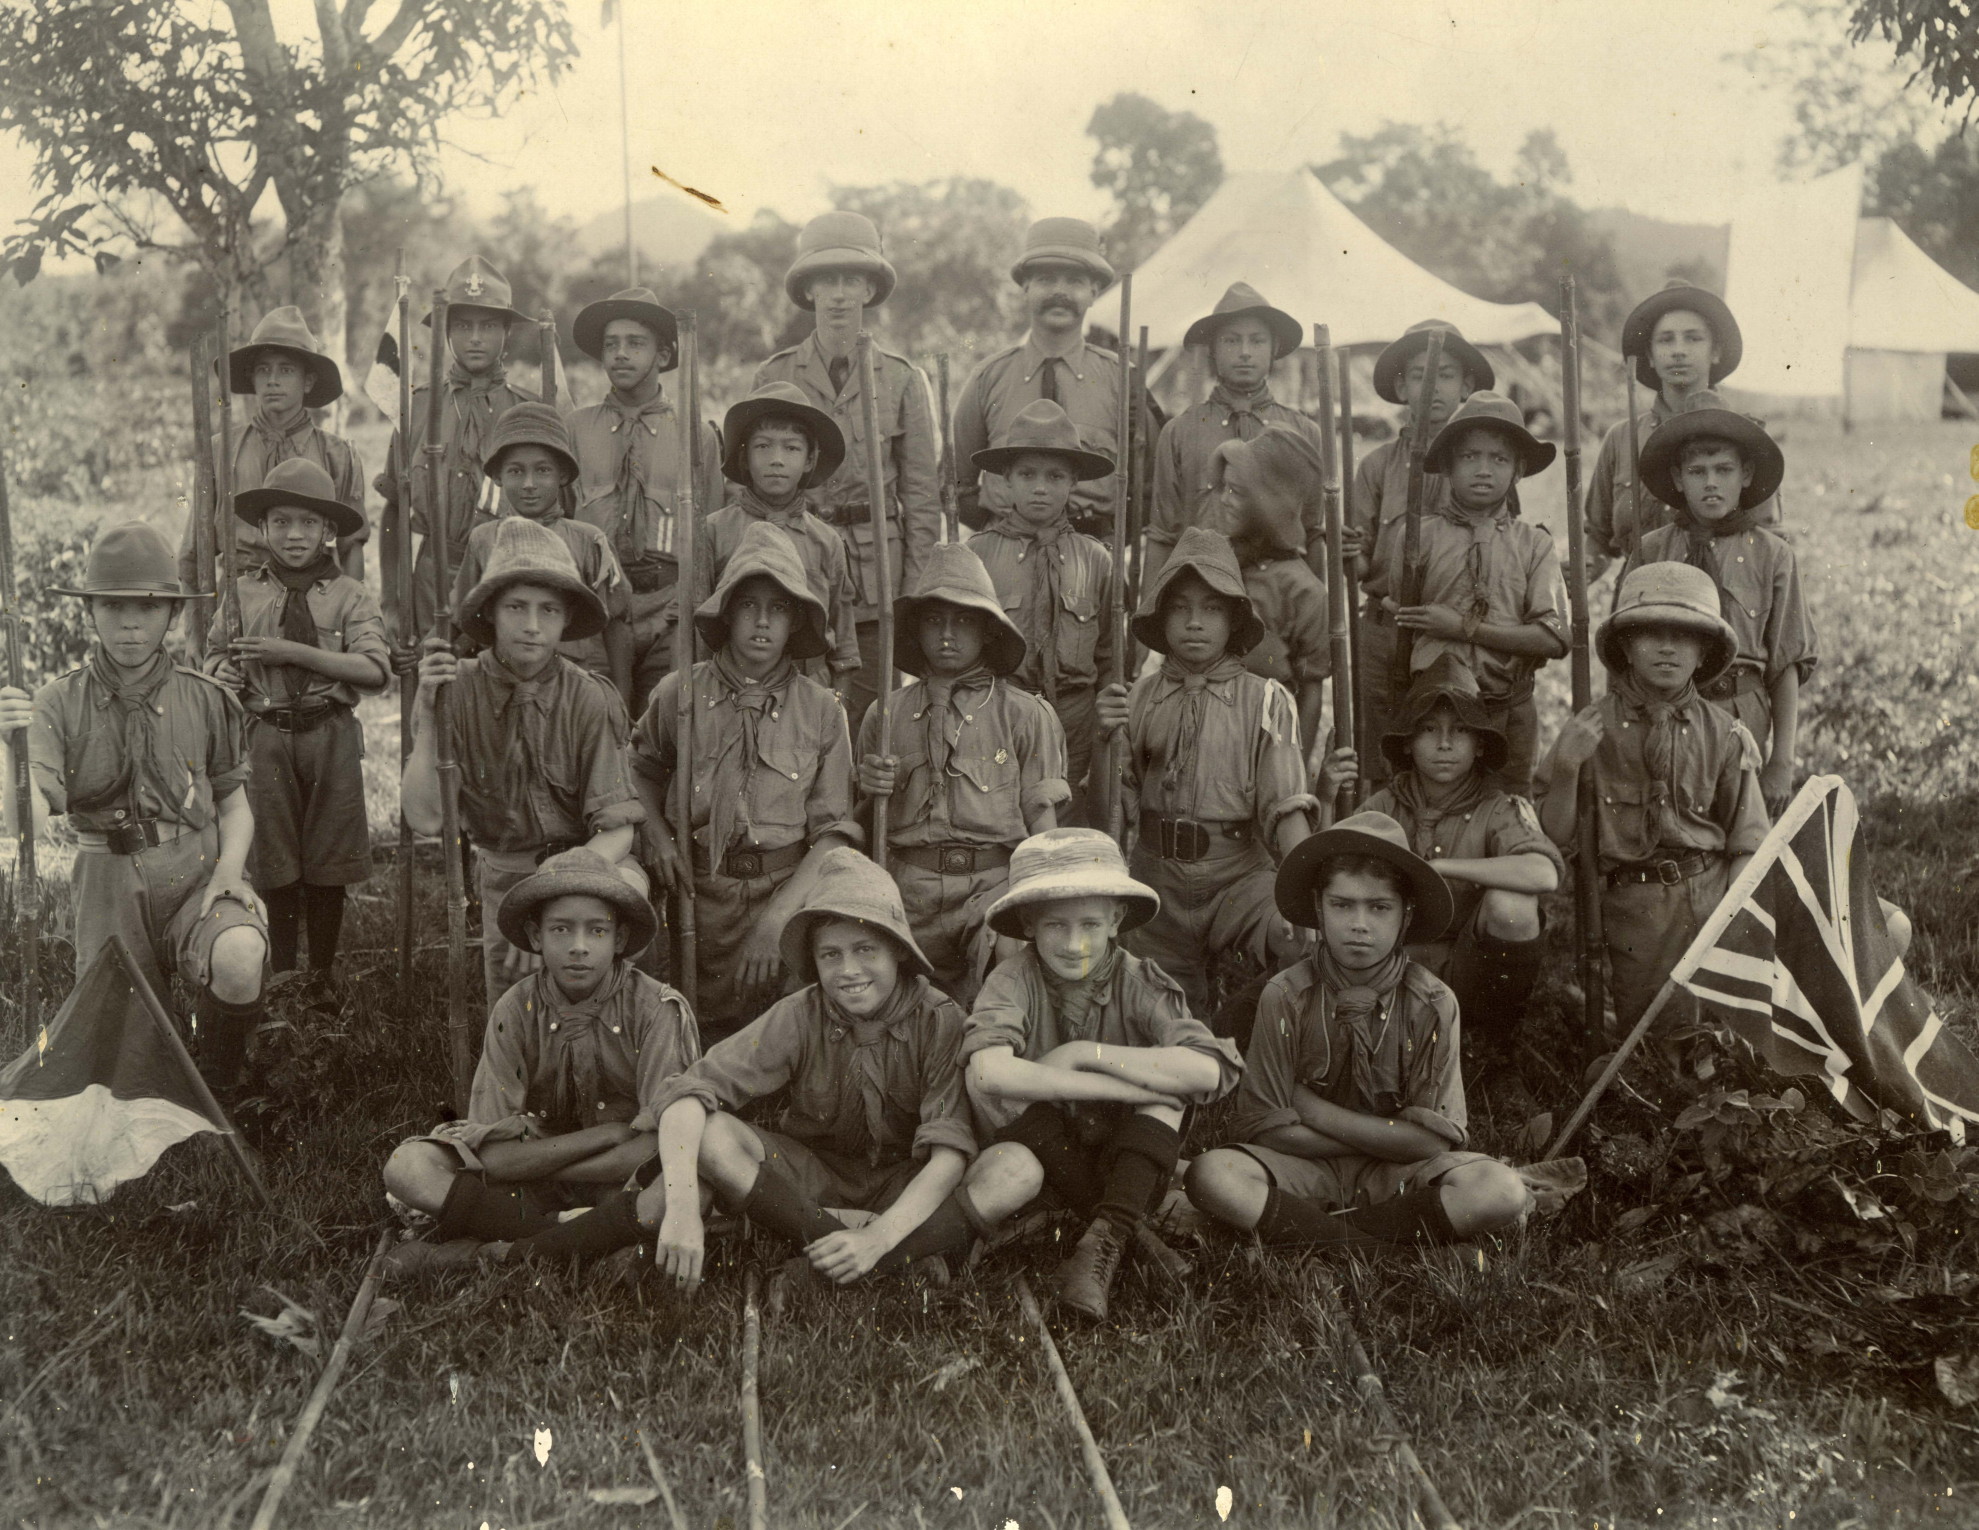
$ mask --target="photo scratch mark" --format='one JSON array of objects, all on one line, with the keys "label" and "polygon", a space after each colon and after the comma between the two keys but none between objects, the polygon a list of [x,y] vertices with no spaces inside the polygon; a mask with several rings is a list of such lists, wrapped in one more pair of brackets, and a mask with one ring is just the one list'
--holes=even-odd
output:
[{"label": "photo scratch mark", "polygon": [[652,175],[670,185],[716,210],[725,213],[729,211],[721,201],[712,195],[682,182],[662,171],[657,165],[650,166]]}]

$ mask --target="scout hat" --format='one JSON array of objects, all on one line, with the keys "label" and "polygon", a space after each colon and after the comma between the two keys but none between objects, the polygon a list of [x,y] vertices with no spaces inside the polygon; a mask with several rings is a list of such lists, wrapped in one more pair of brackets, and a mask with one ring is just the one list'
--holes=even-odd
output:
[{"label": "scout hat", "polygon": [[1145,646],[1166,655],[1168,648],[1161,611],[1164,594],[1184,574],[1193,572],[1217,594],[1231,601],[1235,608],[1227,654],[1241,658],[1262,640],[1265,629],[1247,593],[1235,554],[1227,537],[1199,526],[1184,529],[1166,562],[1144,591],[1132,622],[1132,635]]},{"label": "scout hat", "polygon": [[1363,811],[1301,841],[1283,860],[1276,875],[1275,897],[1279,913],[1297,927],[1321,929],[1318,877],[1322,864],[1337,856],[1362,855],[1378,859],[1402,871],[1411,888],[1412,913],[1401,937],[1404,942],[1431,941],[1444,934],[1455,910],[1452,895],[1442,876],[1411,850],[1403,826],[1384,813]]},{"label": "scout hat", "polygon": [[268,471],[261,486],[234,494],[234,513],[238,519],[258,526],[269,511],[278,507],[300,509],[322,515],[334,536],[341,538],[355,535],[365,528],[363,512],[336,499],[333,481],[325,467],[307,458],[290,458]]},{"label": "scout hat", "polygon": [[952,542],[934,545],[909,592],[893,603],[896,638],[895,665],[911,674],[926,678],[931,668],[919,640],[919,622],[926,606],[937,601],[980,613],[986,618],[986,634],[982,662],[995,675],[1009,675],[1021,668],[1026,652],[1026,640],[1006,613],[989,574],[977,554],[964,543]]},{"label": "scout hat", "polygon": [[1047,217],[1034,222],[1027,231],[1022,251],[1010,270],[1012,281],[1022,287],[1028,266],[1039,261],[1056,261],[1082,266],[1104,287],[1115,280],[1116,273],[1103,255],[1097,228],[1087,220],[1071,217]]},{"label": "scout hat", "polygon": [[801,389],[791,382],[769,382],[728,410],[723,423],[723,438],[727,444],[723,464],[723,476],[736,483],[749,484],[747,456],[751,432],[759,421],[767,417],[792,418],[803,426],[817,452],[817,461],[800,482],[799,488],[810,488],[827,482],[842,464],[845,452],[844,434],[831,415],[809,403]]},{"label": "scout hat", "polygon": [[664,356],[658,371],[672,371],[678,362],[678,328],[675,313],[660,304],[655,291],[644,287],[633,287],[616,292],[607,298],[590,303],[580,310],[573,324],[573,338],[580,351],[601,362],[605,328],[615,319],[630,319],[638,322],[652,331]]},{"label": "scout hat", "polygon": [[[469,308],[495,313],[511,324],[526,322],[525,316],[512,307],[512,286],[490,262],[478,255],[467,258],[450,273],[444,286],[444,298],[450,312],[456,309]],[[433,315],[430,310],[420,322],[430,327]]]},{"label": "scout hat", "polygon": [[113,525],[101,530],[89,550],[82,587],[51,587],[51,593],[85,598],[99,596],[188,599],[209,598],[207,592],[186,590],[178,580],[175,556],[163,536],[148,525],[133,521]]},{"label": "scout hat", "polygon": [[576,479],[579,469],[568,428],[561,414],[551,405],[534,401],[526,401],[511,406],[498,417],[483,456],[483,472],[488,478],[499,480],[502,456],[509,448],[526,444],[540,446],[557,458],[567,481]]},{"label": "scout hat", "polygon": [[1265,321],[1272,335],[1274,360],[1297,352],[1303,342],[1303,330],[1298,320],[1269,304],[1254,288],[1241,281],[1232,284],[1218,302],[1211,314],[1198,319],[1185,331],[1184,346],[1212,345],[1218,331],[1225,322],[1240,317],[1256,317]]},{"label": "scout hat", "polygon": [[1413,400],[1404,396],[1404,379],[1408,364],[1416,354],[1426,349],[1431,331],[1441,331],[1444,336],[1443,354],[1458,358],[1463,370],[1471,374],[1475,388],[1488,389],[1495,386],[1495,372],[1483,353],[1464,339],[1455,325],[1441,319],[1430,319],[1413,324],[1378,354],[1373,370],[1373,383],[1377,395],[1388,402],[1400,405],[1412,404]]},{"label": "scout hat", "polygon": [[1623,326],[1621,349],[1624,356],[1636,358],[1635,378],[1647,388],[1660,389],[1662,380],[1650,361],[1650,339],[1657,323],[1666,313],[1681,309],[1698,313],[1710,327],[1719,352],[1719,359],[1710,366],[1708,380],[1712,387],[1737,368],[1742,356],[1742,333],[1728,306],[1716,295],[1675,278],[1631,310]]},{"label": "scout hat", "polygon": [[1721,614],[1718,588],[1708,573],[1687,563],[1653,562],[1632,569],[1622,581],[1611,616],[1596,630],[1595,649],[1608,669],[1619,672],[1629,667],[1623,641],[1628,631],[1647,625],[1666,625],[1697,632],[1709,641],[1694,679],[1699,684],[1709,683],[1729,667],[1738,650],[1735,632]]},{"label": "scout hat", "polygon": [[1752,481],[1740,492],[1739,509],[1753,509],[1776,494],[1784,477],[1784,454],[1758,420],[1724,407],[1715,393],[1705,389],[1691,398],[1684,409],[1657,426],[1641,449],[1638,472],[1645,487],[1664,503],[1682,509],[1688,504],[1676,479],[1685,444],[1698,439],[1730,440],[1753,470]]},{"label": "scout hat", "polygon": [[[1218,446],[1211,459],[1212,482],[1219,488],[1230,482],[1240,486],[1262,529],[1274,547],[1293,555],[1305,545],[1305,507],[1320,495],[1324,469],[1319,449],[1308,436],[1290,426],[1274,422],[1249,441],[1231,439]],[[1227,529],[1231,536],[1245,536],[1249,528],[1239,525]]]},{"label": "scout hat", "polygon": [[1118,845],[1101,830],[1071,827],[1050,829],[1023,840],[1011,855],[1008,889],[991,905],[986,922],[999,934],[1015,939],[1026,939],[1020,911],[1026,907],[1072,898],[1101,897],[1120,899],[1125,905],[1119,930],[1123,933],[1149,922],[1160,909],[1160,898],[1154,889],[1130,877]]},{"label": "scout hat", "polygon": [[1558,453],[1554,445],[1540,441],[1526,428],[1523,411],[1507,396],[1482,388],[1467,397],[1433,438],[1424,461],[1429,472],[1448,474],[1449,458],[1458,438],[1469,429],[1482,427],[1496,431],[1512,441],[1518,453],[1521,476],[1529,478],[1549,467]]},{"label": "scout hat", "polygon": [[272,350],[291,357],[310,368],[310,381],[302,402],[307,409],[325,407],[344,392],[341,373],[335,362],[320,351],[299,307],[285,306],[270,311],[259,321],[246,343],[231,349],[228,359],[229,390],[236,394],[253,394],[253,369],[260,353]]},{"label": "scout hat", "polygon": [[721,649],[727,638],[726,603],[744,580],[757,575],[767,576],[798,604],[803,620],[793,625],[784,654],[794,663],[821,656],[829,651],[827,610],[810,586],[795,542],[785,531],[764,521],[751,521],[726,566],[715,589],[695,612],[696,629],[709,650]]},{"label": "scout hat", "polygon": [[1012,421],[1003,439],[990,447],[973,453],[970,461],[978,470],[1004,475],[1022,454],[1045,453],[1062,457],[1070,463],[1078,481],[1090,481],[1110,476],[1116,468],[1112,456],[1085,448],[1077,427],[1058,401],[1039,399],[1026,406]]},{"label": "scout hat", "polygon": [[1382,753],[1396,771],[1412,768],[1412,744],[1417,733],[1439,705],[1447,705],[1454,711],[1460,726],[1478,738],[1477,766],[1487,772],[1501,769],[1509,755],[1506,733],[1491,724],[1481,700],[1478,684],[1472,669],[1453,653],[1443,653],[1413,678],[1405,702],[1390,731],[1381,738]]},{"label": "scout hat", "polygon": [[454,614],[455,622],[467,635],[486,648],[495,643],[494,624],[483,614],[485,605],[503,589],[520,582],[556,589],[567,598],[568,615],[562,642],[576,642],[603,632],[608,616],[600,597],[583,582],[563,538],[556,532],[524,516],[510,515],[497,520],[493,544],[480,580],[460,602]]},{"label": "scout hat", "polygon": [[657,932],[657,920],[650,901],[615,873],[607,861],[587,847],[577,847],[546,858],[535,871],[505,893],[498,911],[498,925],[507,942],[527,952],[537,949],[529,939],[526,926],[548,903],[565,896],[588,896],[609,904],[629,933],[621,956],[630,959],[646,947]]},{"label": "scout hat", "polygon": [[784,279],[785,292],[796,306],[809,311],[815,307],[804,288],[811,277],[828,270],[849,270],[871,277],[875,288],[869,307],[885,303],[896,285],[897,271],[884,256],[880,234],[872,221],[860,213],[833,210],[812,219],[799,234],[796,257]]},{"label": "scout hat", "polygon": [[852,848],[838,845],[821,858],[817,882],[801,907],[786,921],[778,943],[785,966],[807,984],[818,981],[812,939],[818,926],[832,920],[849,920],[874,928],[891,938],[905,964],[924,977],[932,976],[933,968],[916,941],[909,926],[899,890],[890,876],[871,860]]}]

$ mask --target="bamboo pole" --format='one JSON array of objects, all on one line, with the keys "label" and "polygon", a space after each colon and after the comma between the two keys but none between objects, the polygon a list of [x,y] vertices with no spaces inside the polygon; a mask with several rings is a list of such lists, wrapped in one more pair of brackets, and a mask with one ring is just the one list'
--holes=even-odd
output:
[{"label": "bamboo pole", "polygon": [[1634,359],[1624,355],[1623,364],[1626,401],[1630,472],[1631,527],[1625,540],[1625,558],[1632,558],[1638,550],[1643,532],[1644,502],[1639,463],[1639,430]]},{"label": "bamboo pole", "polygon": [[[1151,490],[1148,474],[1153,458],[1151,398],[1148,385],[1150,340],[1149,327],[1143,324],[1139,329],[1136,351],[1135,376],[1138,384],[1134,392],[1135,407],[1134,484],[1130,500],[1131,516],[1128,532],[1128,567],[1120,572],[1124,586],[1123,603],[1130,613],[1137,608],[1144,555],[1143,537]],[[1129,654],[1129,674],[1134,668]]]},{"label": "bamboo pole", "polygon": [[[1346,604],[1350,653],[1349,666],[1353,681],[1355,731],[1340,740],[1360,751],[1362,744],[1357,732],[1364,725],[1365,709],[1362,700],[1366,678],[1363,668],[1359,581],[1355,572],[1355,561],[1342,557],[1338,598]],[[1342,527],[1353,524],[1355,480],[1355,443],[1353,421],[1351,350],[1343,348],[1339,351],[1338,448],[1342,488]],[[1365,775],[1360,775],[1347,791],[1348,808],[1357,810],[1365,794]],[[1329,600],[1336,597],[1329,589]]]},{"label": "bamboo pole", "polygon": [[[204,594],[214,589],[216,537],[222,528],[218,521],[212,450],[211,385],[208,375],[207,336],[194,334],[190,350],[193,409],[193,482],[190,512],[193,550],[194,592]],[[191,653],[203,660],[207,649],[208,633],[215,611],[201,599],[188,604],[188,631]]]},{"label": "bamboo pole", "polygon": [[[1403,557],[1400,588],[1395,593],[1399,608],[1421,604],[1424,571],[1420,551],[1420,531],[1424,493],[1425,459],[1431,437],[1429,418],[1440,368],[1445,332],[1433,328],[1426,339],[1424,379],[1413,401],[1414,416],[1411,421]],[[1394,655],[1390,679],[1394,704],[1399,706],[1409,687],[1412,674],[1413,631],[1397,622]]]},{"label": "bamboo pole", "polygon": [[745,1274],[742,1387],[741,1397],[749,1528],[753,1530],[767,1530],[767,1489],[761,1421],[758,1377],[761,1341],[761,1320],[759,1298],[759,1273],[752,1265]]},{"label": "bamboo pole", "polygon": [[[675,984],[693,1006],[698,997],[698,914],[693,863],[695,691],[694,678],[696,631],[693,615],[696,568],[697,519],[695,458],[698,432],[698,355],[696,315],[689,310],[677,314],[678,437],[672,511],[673,548],[676,561],[675,702],[675,755],[672,816],[681,873],[674,901],[676,945]],[[727,847],[709,845],[710,862],[717,861]]]},{"label": "bamboo pole", "polygon": [[[1129,635],[1125,593],[1126,541],[1132,503],[1132,451],[1133,375],[1128,345],[1131,331],[1133,275],[1129,273],[1120,277],[1119,372],[1116,423],[1117,451],[1111,549],[1112,564],[1106,620],[1111,651],[1110,686],[1128,683]],[[1095,762],[1101,773],[1097,780],[1088,779],[1088,796],[1099,810],[1094,816],[1124,850],[1128,843],[1125,816],[1125,794],[1120,787],[1125,767],[1125,736],[1118,733],[1107,740],[1103,762]]]},{"label": "bamboo pole", "polygon": [[[10,742],[11,782],[16,818],[16,889],[21,938],[22,975],[20,998],[28,1035],[40,1037],[41,1027],[38,999],[40,955],[40,901],[34,818],[35,791],[32,782],[28,729],[22,728]],[[16,582],[10,503],[4,465],[0,462],[0,616],[7,629],[7,674],[9,686],[25,693],[26,683],[21,616]]]},{"label": "bamboo pole", "polygon": [[225,630],[237,634],[241,632],[237,551],[238,533],[234,525],[234,444],[231,372],[230,365],[232,308],[230,299],[223,299],[218,325],[218,353],[214,363],[219,383],[219,437],[215,459],[215,501],[216,547],[221,561],[220,606]]},{"label": "bamboo pole", "polygon": [[[862,315],[856,346],[856,365],[860,381],[866,457],[865,469],[878,581],[878,670],[875,681],[878,724],[876,751],[884,759],[892,754],[892,702],[895,642],[893,601],[897,589],[891,562],[873,340]],[[889,866],[889,799],[883,796],[873,799],[871,857],[884,871]],[[855,732],[863,720],[852,719]]]},{"label": "bamboo pole", "polygon": [[[393,571],[401,633],[414,631],[416,597],[413,584],[412,521],[413,475],[411,464],[411,331],[409,281],[403,272],[403,254],[401,250],[395,275],[397,291],[399,423],[396,460],[392,466],[397,476],[393,536],[397,548]],[[414,961],[415,835],[401,811],[398,846],[398,982],[401,1005],[409,1005]],[[416,672],[400,676],[400,776],[410,755],[418,684]],[[429,397],[429,410],[437,403]]]},{"label": "bamboo pole", "polygon": [[939,415],[938,422],[942,443],[938,470],[940,478],[939,492],[945,539],[951,542],[959,541],[961,536],[955,466],[952,422],[950,416],[950,359],[947,351],[936,355]]},{"label": "bamboo pole", "polygon": [[[1334,413],[1334,381],[1336,357],[1327,324],[1313,326],[1323,479],[1322,487],[1333,711],[1332,742],[1350,747],[1355,737],[1355,705],[1350,623],[1350,604],[1345,595],[1345,561],[1342,550],[1344,513],[1339,442],[1330,426]],[[1337,818],[1351,812],[1351,794],[1343,786],[1335,803],[1327,805]],[[1315,750],[1324,749],[1324,737],[1315,731]]]},{"label": "bamboo pole", "polygon": [[559,403],[557,384],[558,338],[557,325],[553,314],[546,311],[538,322],[540,357],[540,374],[539,389],[542,402],[555,408]]},{"label": "bamboo pole", "polygon": [[[1575,279],[1570,272],[1561,279],[1562,397],[1568,540],[1568,589],[1570,610],[1571,702],[1576,714],[1593,703],[1586,532],[1582,488],[1582,449],[1580,435],[1580,332]],[[1590,1047],[1601,1032],[1604,1012],[1601,911],[1601,883],[1592,766],[1586,763],[1578,770],[1575,879],[1580,981],[1583,988],[1584,1038]]]},{"label": "bamboo pole", "polygon": [[1057,1395],[1078,1440],[1086,1471],[1100,1501],[1108,1530],[1132,1530],[1079,1401],[1078,1396],[1026,1277],[1020,1273],[1017,1279],[1017,1292],[1023,1312],[1038,1337]]}]

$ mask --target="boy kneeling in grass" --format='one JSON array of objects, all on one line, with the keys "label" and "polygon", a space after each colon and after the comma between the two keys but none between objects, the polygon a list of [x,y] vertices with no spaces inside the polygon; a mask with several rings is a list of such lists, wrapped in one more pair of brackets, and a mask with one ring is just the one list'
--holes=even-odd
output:
[{"label": "boy kneeling in grass", "polygon": [[1265,989],[1246,1060],[1234,1129],[1242,1141],[1195,1158],[1186,1177],[1187,1194],[1198,1210],[1269,1244],[1367,1244],[1453,1241],[1513,1226],[1525,1216],[1529,1197],[1517,1171],[1485,1155],[1467,1151],[1457,1003],[1448,987],[1411,959],[1405,941],[1433,940],[1445,931],[1453,909],[1449,889],[1435,870],[1410,851],[1402,826],[1383,814],[1364,811],[1304,841],[1286,860],[1276,878],[1277,901],[1286,919],[1321,932],[1320,952],[1277,976]]},{"label": "boy kneeling in grass", "polygon": [[992,972],[976,1002],[962,1046],[971,1098],[998,1141],[971,1174],[970,1190],[1001,1175],[1028,1185],[1025,1201],[1042,1188],[1091,1221],[1056,1278],[1059,1301],[1082,1316],[1103,1321],[1122,1254],[1131,1243],[1170,1268],[1176,1257],[1161,1247],[1144,1220],[1165,1194],[1178,1159],[1185,1109],[1223,1097],[1233,1088],[1243,1065],[1234,1042],[1216,1037],[1191,1012],[1180,985],[1154,964],[1120,948],[1119,936],[1153,918],[1160,901],[1153,889],[1130,877],[1115,842],[1098,830],[1064,828],[1034,836],[1020,844],[1011,862],[1011,887],[989,912],[992,930],[1030,944]]}]

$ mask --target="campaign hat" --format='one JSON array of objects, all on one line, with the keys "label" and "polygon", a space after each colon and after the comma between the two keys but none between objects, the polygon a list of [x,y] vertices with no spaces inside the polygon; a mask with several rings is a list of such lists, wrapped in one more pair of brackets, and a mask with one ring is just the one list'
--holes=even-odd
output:
[{"label": "campaign hat", "polygon": [[254,362],[261,352],[273,350],[296,360],[311,368],[311,379],[302,401],[306,408],[323,408],[343,394],[344,388],[341,372],[336,363],[321,351],[299,307],[291,305],[273,309],[261,319],[246,342],[230,350],[228,360],[229,390],[236,394],[252,394]]},{"label": "campaign hat", "polygon": [[1018,458],[1027,453],[1053,454],[1069,462],[1078,481],[1090,481],[1110,476],[1116,469],[1112,456],[1084,447],[1078,428],[1059,402],[1040,398],[1027,405],[1012,421],[1004,437],[991,446],[972,454],[970,461],[977,470],[1005,475]]},{"label": "campaign hat", "polygon": [[1395,819],[1380,812],[1361,811],[1301,841],[1283,860],[1275,877],[1274,896],[1280,915],[1299,927],[1321,929],[1318,877],[1325,862],[1338,856],[1359,855],[1378,859],[1401,870],[1410,886],[1412,911],[1401,938],[1404,943],[1437,940],[1446,930],[1454,914],[1454,899],[1442,875],[1410,848],[1407,833]]},{"label": "campaign hat", "polygon": [[1698,313],[1711,328],[1720,358],[1709,367],[1708,383],[1713,386],[1736,369],[1742,358],[1742,333],[1728,305],[1717,295],[1680,279],[1671,279],[1665,287],[1639,303],[1624,320],[1621,344],[1622,355],[1634,358],[1636,379],[1647,388],[1661,389],[1661,379],[1650,360],[1650,341],[1657,322],[1667,313],[1681,309]]},{"label": "campaign hat", "polygon": [[1525,425],[1524,413],[1513,399],[1487,389],[1478,389],[1462,402],[1434,437],[1424,459],[1426,470],[1448,475],[1450,454],[1460,436],[1473,428],[1489,428],[1509,438],[1518,453],[1521,476],[1529,478],[1545,470],[1555,460],[1558,448],[1535,437]]},{"label": "campaign hat", "polygon": [[536,950],[528,938],[527,925],[551,902],[565,896],[589,896],[609,904],[630,933],[620,957],[628,959],[642,951],[657,933],[658,921],[650,901],[616,873],[610,864],[590,848],[581,846],[547,857],[536,870],[505,893],[497,913],[498,925],[506,941],[524,951]]},{"label": "campaign hat", "polygon": [[235,518],[258,526],[269,511],[278,507],[301,509],[323,516],[335,537],[356,536],[366,525],[362,511],[337,500],[331,474],[314,460],[299,457],[287,459],[268,471],[260,487],[237,492],[233,497]]},{"label": "campaign hat", "polygon": [[[444,300],[450,313],[457,309],[469,308],[495,313],[511,324],[527,322],[526,316],[512,306],[513,290],[509,282],[493,264],[477,254],[469,256],[450,273],[444,285]],[[420,321],[430,327],[433,315],[430,310]]]},{"label": "campaign hat", "polygon": [[577,315],[572,328],[573,339],[581,352],[601,361],[605,328],[615,319],[630,319],[642,324],[654,333],[660,350],[668,357],[657,369],[662,372],[673,370],[678,363],[678,326],[675,314],[660,303],[655,292],[647,287],[631,287],[586,305]]},{"label": "campaign hat", "polygon": [[1263,320],[1272,334],[1274,360],[1296,353],[1304,341],[1304,332],[1299,320],[1271,305],[1249,284],[1239,281],[1228,288],[1211,313],[1194,321],[1184,334],[1184,345],[1212,345],[1217,332],[1226,322],[1242,317],[1255,317]]},{"label": "campaign hat", "polygon": [[80,587],[51,586],[51,593],[83,598],[108,597],[193,599],[210,597],[210,593],[185,589],[178,580],[176,559],[168,542],[157,530],[141,522],[131,521],[110,525],[98,533],[86,558],[83,583]]},{"label": "campaign hat", "polygon": [[1459,358],[1464,370],[1471,374],[1476,388],[1489,389],[1495,386],[1495,372],[1485,355],[1462,336],[1456,325],[1440,319],[1429,319],[1412,325],[1378,354],[1373,369],[1373,384],[1378,396],[1392,404],[1411,405],[1415,400],[1403,396],[1404,381],[1408,363],[1426,348],[1432,332],[1442,331],[1444,354]]},{"label": "campaign hat", "polygon": [[1756,418],[1725,408],[1715,392],[1705,389],[1689,398],[1684,409],[1658,425],[1641,448],[1638,470],[1642,484],[1662,502],[1681,509],[1688,505],[1677,479],[1684,445],[1697,439],[1718,439],[1731,441],[1753,470],[1752,481],[1740,492],[1740,509],[1754,509],[1777,493],[1784,478],[1784,452]]},{"label": "campaign hat", "polygon": [[1475,735],[1478,741],[1477,767],[1486,772],[1499,770],[1510,755],[1507,734],[1490,722],[1474,672],[1458,655],[1445,652],[1413,677],[1407,696],[1391,728],[1381,739],[1383,755],[1397,772],[1412,767],[1412,746],[1417,732],[1441,704],[1453,709],[1460,726]]},{"label": "campaign hat", "polygon": [[808,489],[829,481],[845,459],[844,433],[830,414],[810,403],[797,385],[784,381],[771,381],[729,408],[724,418],[722,435],[726,445],[723,466],[724,476],[732,482],[749,484],[747,461],[750,436],[757,422],[766,417],[794,418],[804,426],[817,452],[817,460],[800,482],[800,488]]}]

